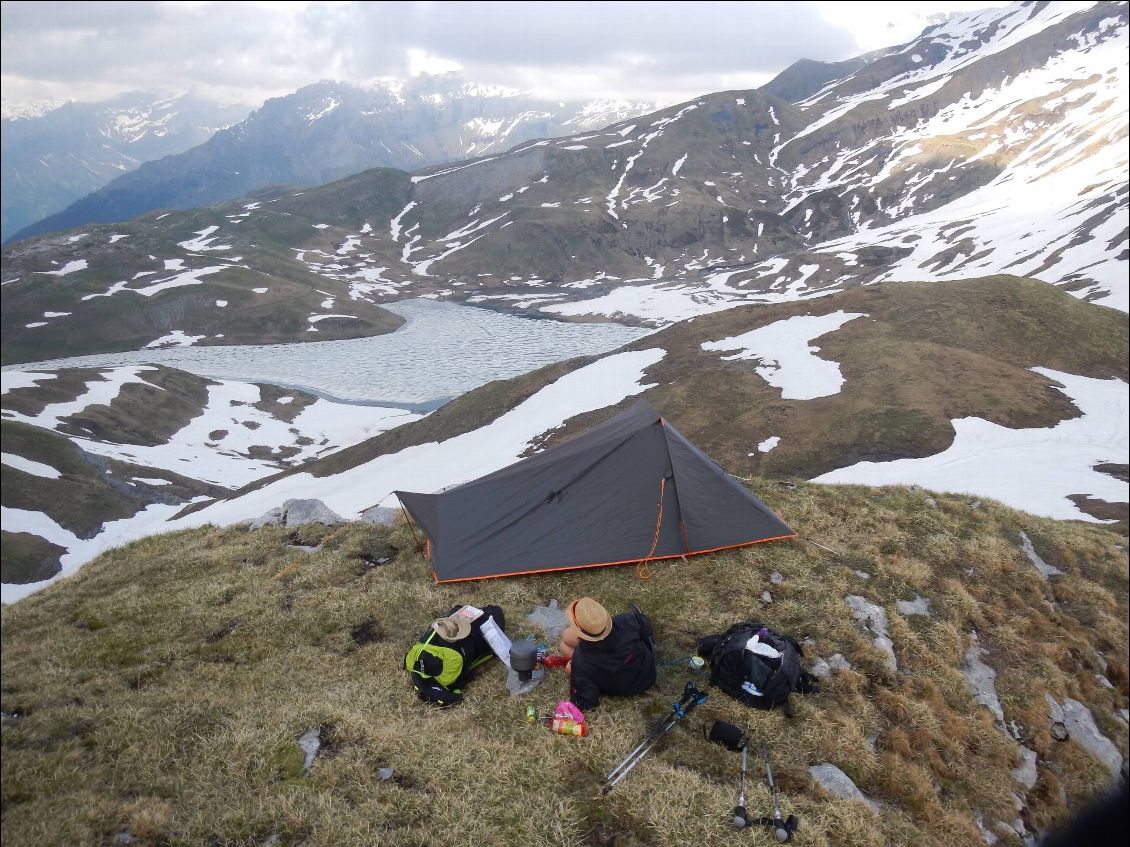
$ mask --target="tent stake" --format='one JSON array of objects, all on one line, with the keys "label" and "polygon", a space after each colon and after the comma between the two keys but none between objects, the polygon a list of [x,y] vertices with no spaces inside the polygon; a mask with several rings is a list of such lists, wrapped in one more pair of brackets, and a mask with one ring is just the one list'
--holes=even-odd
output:
[{"label": "tent stake", "polygon": [[800,539],[821,549],[829,553],[838,558],[843,558],[845,555],[828,547],[805,537],[800,537]]}]

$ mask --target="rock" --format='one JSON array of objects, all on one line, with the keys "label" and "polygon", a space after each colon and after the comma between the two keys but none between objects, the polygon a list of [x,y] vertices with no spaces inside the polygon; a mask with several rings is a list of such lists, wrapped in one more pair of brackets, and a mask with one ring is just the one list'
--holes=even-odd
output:
[{"label": "rock", "polygon": [[1045,700],[1049,708],[1049,713],[1051,720],[1055,723],[1063,723],[1065,719],[1065,715],[1063,709],[1060,705],[1049,693],[1045,692]]},{"label": "rock", "polygon": [[834,765],[825,763],[808,767],[811,775],[828,793],[838,798],[857,801],[866,805],[877,812],[881,810],[879,804],[865,795],[844,772]]},{"label": "rock", "polygon": [[769,576],[769,581],[774,585],[779,585],[783,583],[784,577],[779,572],[775,571]]},{"label": "rock", "polygon": [[975,822],[985,843],[991,847],[999,842],[999,837],[987,828],[985,827],[983,815],[979,812],[975,818]]},{"label": "rock", "polygon": [[1058,576],[1063,575],[1063,571],[1047,563],[1037,554],[1031,541],[1024,531],[1020,531],[1019,535],[1021,542],[1021,548],[1025,555],[1029,560],[1046,579],[1052,576]]},{"label": "rock", "polygon": [[385,767],[378,769],[378,776],[382,781],[386,781],[392,778],[395,770],[391,767]]},{"label": "rock", "polygon": [[926,505],[931,508],[935,509],[939,508],[937,502],[933,497],[926,496],[925,501]]},{"label": "rock", "polygon": [[306,545],[289,545],[292,549],[296,549],[309,554],[316,553],[322,549],[321,545],[314,546]]},{"label": "rock", "polygon": [[1113,690],[1115,687],[1106,677],[1100,674],[1095,674],[1095,679],[1102,687]]},{"label": "rock", "polygon": [[282,507],[285,513],[285,526],[291,527],[309,523],[319,523],[329,526],[342,523],[343,519],[325,505],[322,501],[314,499],[304,500],[293,499],[285,501]]},{"label": "rock", "polygon": [[986,707],[1003,726],[1004,714],[995,687],[996,672],[981,660],[981,656],[984,651],[980,646],[976,631],[971,631],[971,643],[965,654],[965,662],[963,671],[976,702]]},{"label": "rock", "polygon": [[854,572],[856,576],[862,579],[867,580],[871,579],[871,574],[867,572],[860,570],[855,570]]},{"label": "rock", "polygon": [[983,505],[980,500],[976,500],[969,504],[970,508],[976,510],[983,510]]},{"label": "rock", "polygon": [[366,510],[361,514],[359,519],[361,522],[384,526],[393,526],[399,514],[398,510],[391,508],[378,506],[374,506]]},{"label": "rock", "polygon": [[896,601],[896,607],[899,613],[905,616],[916,615],[930,617],[929,606],[930,608],[930,600],[917,595],[914,601],[906,601],[900,600]]},{"label": "rock", "polygon": [[[1066,697],[1060,709],[1062,720],[1070,734],[1070,738],[1105,765],[1115,779],[1119,776],[1122,764],[1122,757],[1117,747],[1104,735],[1098,729],[1090,711],[1084,704]],[[1046,695],[1050,701],[1050,695]]]},{"label": "rock", "polygon": [[1130,724],[1130,710],[1126,709],[1118,709],[1117,715],[1126,723]]},{"label": "rock", "polygon": [[1038,780],[1037,755],[1033,750],[1020,746],[1019,754],[1021,759],[1021,764],[1011,772],[1015,780],[1029,790],[1033,788]]},{"label": "rock", "polygon": [[770,604],[774,601],[769,591],[764,591],[760,598],[763,603]]},{"label": "rock", "polygon": [[275,507],[266,512],[258,518],[251,522],[250,529],[255,530],[268,525],[279,525],[283,523],[284,517],[284,510],[280,507]]},{"label": "rock", "polygon": [[893,643],[889,636],[889,624],[886,612],[883,608],[870,602],[858,595],[849,595],[845,599],[856,619],[865,625],[872,634],[875,646],[885,655],[889,670],[893,673],[897,673],[897,661],[893,648]]},{"label": "rock", "polygon": [[829,679],[834,671],[847,670],[853,669],[850,663],[841,653],[836,653],[827,660],[818,657],[814,663],[810,672],[819,678],[824,679]]},{"label": "rock", "polygon": [[321,727],[316,727],[306,731],[296,740],[299,746],[303,751],[305,755],[303,766],[303,770],[308,773],[321,746]]},{"label": "rock", "polygon": [[549,640],[553,642],[557,641],[568,624],[568,620],[564,611],[560,608],[557,599],[551,599],[546,606],[535,606],[532,612],[527,616],[527,620],[532,624],[539,627],[545,631]]}]

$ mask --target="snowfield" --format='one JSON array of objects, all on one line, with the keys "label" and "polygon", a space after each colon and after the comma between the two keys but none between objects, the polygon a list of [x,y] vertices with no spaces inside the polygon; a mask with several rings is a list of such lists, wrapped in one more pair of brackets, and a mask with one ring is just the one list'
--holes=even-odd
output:
[{"label": "snowfield", "polygon": [[1127,384],[1118,379],[1100,380],[1042,368],[1032,369],[1052,380],[1080,411],[1080,416],[1045,429],[1010,429],[979,418],[954,419],[955,439],[950,449],[931,457],[883,462],[863,462],[818,476],[814,482],[873,485],[917,485],[933,490],[990,497],[1018,509],[1056,519],[1102,522],[1078,509],[1067,497],[1080,494],[1112,502],[1126,502],[1130,497],[1127,483],[1093,469],[1096,464],[1130,464],[1126,422],[1130,415]]}]

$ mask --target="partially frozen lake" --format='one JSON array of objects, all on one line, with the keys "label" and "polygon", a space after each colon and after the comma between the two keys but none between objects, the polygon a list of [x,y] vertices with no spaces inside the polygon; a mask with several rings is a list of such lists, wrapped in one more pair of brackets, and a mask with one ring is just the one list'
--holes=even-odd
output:
[{"label": "partially frozen lake", "polygon": [[66,367],[105,367],[148,363],[166,365],[203,376],[284,385],[348,401],[431,408],[489,381],[517,376],[547,364],[579,356],[605,353],[646,334],[649,330],[612,324],[586,324],[527,318],[422,298],[381,305],[406,319],[406,324],[392,333],[359,339],[270,345],[183,347],[88,355],[12,366],[3,369],[24,371]]}]

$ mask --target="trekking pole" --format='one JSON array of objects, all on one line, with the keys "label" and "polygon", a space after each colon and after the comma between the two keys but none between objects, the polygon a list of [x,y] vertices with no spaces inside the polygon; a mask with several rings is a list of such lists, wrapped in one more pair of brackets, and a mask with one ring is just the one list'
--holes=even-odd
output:
[{"label": "trekking pole", "polygon": [[744,828],[748,826],[749,822],[745,805],[745,783],[747,767],[748,747],[748,743],[742,746],[741,755],[740,785],[739,792],[738,801],[733,814],[733,823],[736,828]]},{"label": "trekking pole", "polygon": [[763,817],[759,819],[757,823],[774,829],[774,835],[777,841],[782,843],[790,841],[800,822],[795,815],[791,815],[786,819],[782,820],[775,783],[772,772],[766,744],[762,743],[761,750],[766,770],[767,780],[770,787],[774,818]]},{"label": "trekking pole", "polygon": [[707,694],[699,694],[693,681],[689,681],[686,686],[679,702],[675,703],[672,710],[652,731],[642,742],[627,755],[615,769],[606,776],[606,780],[611,780],[618,775],[622,776],[621,771],[627,769],[634,765],[634,761],[646,753],[648,749],[673,727],[680,718],[679,712],[682,708],[684,717],[686,713],[685,706],[693,694],[701,697],[700,702],[706,699]]},{"label": "trekking pole", "polygon": [[606,784],[602,792],[607,793],[627,775],[634,767],[655,745],[664,736],[691,711],[707,699],[708,695],[698,690],[694,682],[690,681],[686,685],[682,696],[673,706],[671,711],[640,744],[627,755],[606,777]]},{"label": "trekking pole", "polygon": [[740,829],[749,826],[750,822],[745,805],[745,787],[748,758],[748,748],[749,744],[748,731],[726,721],[716,720],[708,734],[704,725],[704,735],[708,741],[719,745],[728,750],[741,753],[741,758],[739,792],[737,804],[733,811],[732,818],[733,825]]}]

